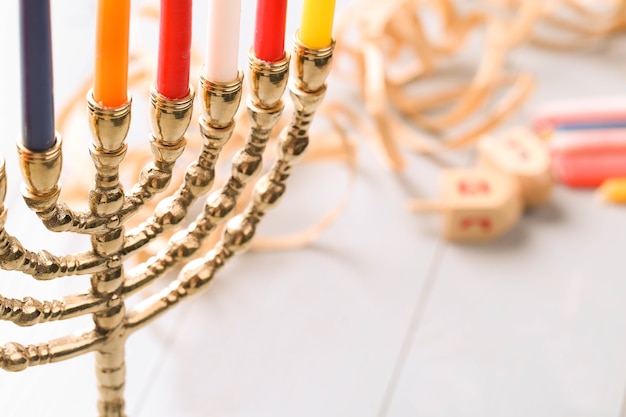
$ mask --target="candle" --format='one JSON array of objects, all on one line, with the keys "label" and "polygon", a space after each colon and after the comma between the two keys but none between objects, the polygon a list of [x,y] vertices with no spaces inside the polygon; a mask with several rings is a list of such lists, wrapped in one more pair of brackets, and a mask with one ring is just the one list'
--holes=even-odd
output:
[{"label": "candle", "polygon": [[55,143],[54,107],[53,98],[52,59],[50,12],[50,5],[49,0],[20,0],[21,67],[22,83],[22,140],[25,148],[32,151],[44,151],[52,147]]},{"label": "candle", "polygon": [[93,93],[95,101],[105,107],[119,107],[127,103],[128,55],[130,12],[130,0],[98,0],[95,71]]},{"label": "candle", "polygon": [[189,92],[189,79],[192,31],[192,0],[161,0],[159,48],[157,80],[157,92],[170,99],[179,99],[187,96]]},{"label": "candle", "polygon": [[303,10],[301,20],[301,26],[299,32],[299,39],[305,46],[314,49],[319,49],[327,47],[332,44],[332,33],[335,5],[335,0],[304,0]]},{"label": "candle", "polygon": [[274,62],[278,61],[284,58],[284,46],[287,4],[287,0],[258,0],[257,4],[254,49],[255,56],[263,61]]},{"label": "candle", "polygon": [[216,82],[229,82],[237,79],[238,69],[238,61],[239,39],[241,8],[241,0],[210,0],[208,18],[207,51],[205,59],[204,72],[204,77],[208,80]]}]

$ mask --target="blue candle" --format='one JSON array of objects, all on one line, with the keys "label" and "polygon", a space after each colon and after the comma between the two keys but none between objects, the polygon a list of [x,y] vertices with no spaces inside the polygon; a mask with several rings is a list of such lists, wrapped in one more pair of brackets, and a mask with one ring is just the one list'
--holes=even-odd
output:
[{"label": "blue candle", "polygon": [[52,147],[55,143],[54,107],[53,98],[52,59],[50,12],[50,0],[20,0],[21,67],[22,81],[22,140],[25,148],[32,151],[43,151]]}]

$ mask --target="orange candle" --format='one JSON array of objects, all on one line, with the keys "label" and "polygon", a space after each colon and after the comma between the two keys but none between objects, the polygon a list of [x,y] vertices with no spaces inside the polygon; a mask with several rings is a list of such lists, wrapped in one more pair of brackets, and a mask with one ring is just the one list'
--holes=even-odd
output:
[{"label": "orange candle", "polygon": [[104,107],[119,107],[127,103],[128,98],[127,91],[128,69],[130,9],[130,0],[98,0],[95,68],[93,92],[95,101],[99,103]]}]

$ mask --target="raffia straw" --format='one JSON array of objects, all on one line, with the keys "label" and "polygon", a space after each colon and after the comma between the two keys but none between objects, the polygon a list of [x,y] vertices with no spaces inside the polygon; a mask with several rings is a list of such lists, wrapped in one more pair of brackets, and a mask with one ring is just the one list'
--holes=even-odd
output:
[{"label": "raffia straw", "polygon": [[[365,109],[376,128],[369,140],[381,154],[381,160],[393,171],[401,170],[406,165],[402,150],[431,153],[462,149],[473,144],[479,137],[500,125],[520,108],[534,88],[534,78],[522,71],[512,72],[506,69],[509,54],[517,47],[528,44],[537,44],[560,49],[584,45],[622,29],[626,26],[626,0],[585,1],[581,0],[494,0],[474,1],[474,8],[451,0],[397,0],[392,2],[373,1],[353,7],[337,25],[338,58],[352,61],[352,72],[343,70],[352,80],[358,78]],[[455,86],[428,93],[414,93],[415,84],[425,83],[443,67],[462,52],[470,37],[482,33],[483,45],[472,77]],[[439,31],[434,34],[425,30],[427,26],[425,19],[437,19]],[[419,130],[402,129],[403,135],[397,135],[399,119],[396,114],[403,116],[406,124]],[[554,36],[537,34],[542,26],[554,32]],[[432,140],[428,140],[420,131],[430,133]]]}]

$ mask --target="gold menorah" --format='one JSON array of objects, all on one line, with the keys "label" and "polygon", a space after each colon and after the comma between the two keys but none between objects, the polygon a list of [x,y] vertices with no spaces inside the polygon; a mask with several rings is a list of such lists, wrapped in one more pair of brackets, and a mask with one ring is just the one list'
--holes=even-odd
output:
[{"label": "gold menorah", "polygon": [[[294,166],[302,157],[308,145],[308,131],[315,113],[324,97],[334,46],[314,50],[303,45],[296,35],[292,67],[294,73],[289,83],[290,55],[275,63],[264,62],[249,53],[249,94],[247,105],[251,126],[243,148],[233,157],[231,174],[221,187],[213,191],[216,161],[235,128],[234,118],[241,101],[243,74],[231,83],[215,83],[200,76],[199,97],[202,108],[199,125],[203,141],[198,157],[186,168],[184,181],[173,195],[160,201],[153,213],[136,228],[127,231],[124,226],[147,202],[166,189],[172,178],[173,167],[185,148],[185,134],[191,121],[194,98],[193,88],[185,99],[169,100],[153,89],[150,96],[151,148],[154,160],[141,171],[138,183],[125,192],[119,180],[119,169],[127,150],[126,139],[130,125],[131,113],[130,103],[115,109],[102,107],[88,94],[87,103],[90,127],[93,135],[90,152],[96,170],[95,181],[89,192],[87,211],[75,211],[61,201],[59,180],[62,168],[62,150],[60,134],[51,150],[33,152],[18,144],[18,152],[25,182],[22,193],[26,203],[50,231],[90,235],[92,247],[90,251],[66,255],[30,251],[4,229],[8,209],[4,207],[7,185],[4,161],[0,163],[0,227],[0,267],[5,270],[20,271],[38,280],[49,280],[78,275],[90,275],[91,287],[84,292],[49,301],[26,297],[20,300],[0,297],[0,318],[24,327],[91,314],[94,326],[79,333],[28,346],[12,342],[0,347],[0,368],[9,371],[23,371],[29,367],[62,361],[90,352],[95,352],[98,390],[98,412],[101,417],[125,416],[125,342],[132,333],[207,286],[217,272],[229,259],[248,248],[264,215],[277,204],[285,192],[286,184]],[[267,173],[261,176],[264,150],[284,109],[283,96],[288,84],[294,108],[290,123],[278,137],[278,155]],[[125,299],[181,265],[183,269],[167,288],[127,309]],[[178,231],[157,255],[126,271],[123,261],[168,231]],[[236,215],[236,206],[244,187],[256,180],[253,195],[245,210]],[[184,226],[191,204],[207,194],[203,212],[188,226]],[[208,253],[201,253],[201,244],[222,224],[226,224],[220,240]]]}]

